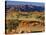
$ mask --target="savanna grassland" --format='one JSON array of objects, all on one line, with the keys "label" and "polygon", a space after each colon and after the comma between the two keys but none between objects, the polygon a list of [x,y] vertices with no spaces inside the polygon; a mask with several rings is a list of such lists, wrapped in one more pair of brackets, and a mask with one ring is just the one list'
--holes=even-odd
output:
[{"label": "savanna grassland", "polygon": [[6,33],[8,34],[12,33],[11,34],[15,33],[13,34],[17,33],[15,34],[20,33],[26,33],[39,32],[43,32],[44,30],[44,12],[39,12],[35,11],[33,12],[24,12],[13,10],[9,10],[6,14]]}]

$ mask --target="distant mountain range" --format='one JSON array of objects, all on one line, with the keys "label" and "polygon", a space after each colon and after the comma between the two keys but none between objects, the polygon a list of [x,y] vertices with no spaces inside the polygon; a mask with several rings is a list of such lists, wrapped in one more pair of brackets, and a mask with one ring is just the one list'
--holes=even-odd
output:
[{"label": "distant mountain range", "polygon": [[6,9],[8,9],[8,10],[12,8],[13,8],[18,11],[25,11],[23,12],[27,11],[26,12],[36,11],[43,12],[44,10],[44,6],[40,6],[28,5],[6,5]]}]

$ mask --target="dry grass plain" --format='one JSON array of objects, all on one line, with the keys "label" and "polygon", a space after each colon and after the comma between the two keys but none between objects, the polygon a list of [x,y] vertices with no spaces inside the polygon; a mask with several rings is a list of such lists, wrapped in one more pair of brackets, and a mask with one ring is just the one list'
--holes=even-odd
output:
[{"label": "dry grass plain", "polygon": [[[6,34],[16,34],[19,33],[20,34],[20,33],[31,33],[34,32],[35,33],[35,32],[44,32],[44,12],[37,12],[37,11],[34,11],[34,12],[21,12],[21,11],[10,10],[6,13],[6,27],[7,29],[6,29]],[[16,19],[18,24],[17,26],[15,26],[16,25]],[[12,29],[15,26],[15,28],[14,29]],[[13,24],[14,22],[15,24]],[[12,25],[12,27],[10,27]],[[11,25],[8,24],[11,24]],[[27,17],[27,16],[29,16]],[[24,14],[24,15],[23,14]],[[28,15],[27,14],[28,14]],[[25,16],[24,16],[25,15]],[[13,24],[13,25],[12,24]],[[11,28],[11,29],[10,28]]]}]

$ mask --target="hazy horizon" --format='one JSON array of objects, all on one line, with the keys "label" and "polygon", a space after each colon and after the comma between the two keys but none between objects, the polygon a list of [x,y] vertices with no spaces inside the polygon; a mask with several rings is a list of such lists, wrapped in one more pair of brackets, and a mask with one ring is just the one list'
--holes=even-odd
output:
[{"label": "hazy horizon", "polygon": [[27,2],[15,1],[6,1],[7,3],[7,5],[33,5],[40,6],[44,6],[44,3],[32,2]]}]

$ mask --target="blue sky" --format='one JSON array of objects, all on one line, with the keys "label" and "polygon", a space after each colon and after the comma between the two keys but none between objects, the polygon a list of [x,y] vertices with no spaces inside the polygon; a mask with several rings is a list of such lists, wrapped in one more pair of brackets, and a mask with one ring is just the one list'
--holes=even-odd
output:
[{"label": "blue sky", "polygon": [[7,5],[19,5],[23,4],[26,5],[24,4],[31,5],[42,6],[44,5],[44,3],[32,2],[27,2],[15,1],[7,1]]}]

